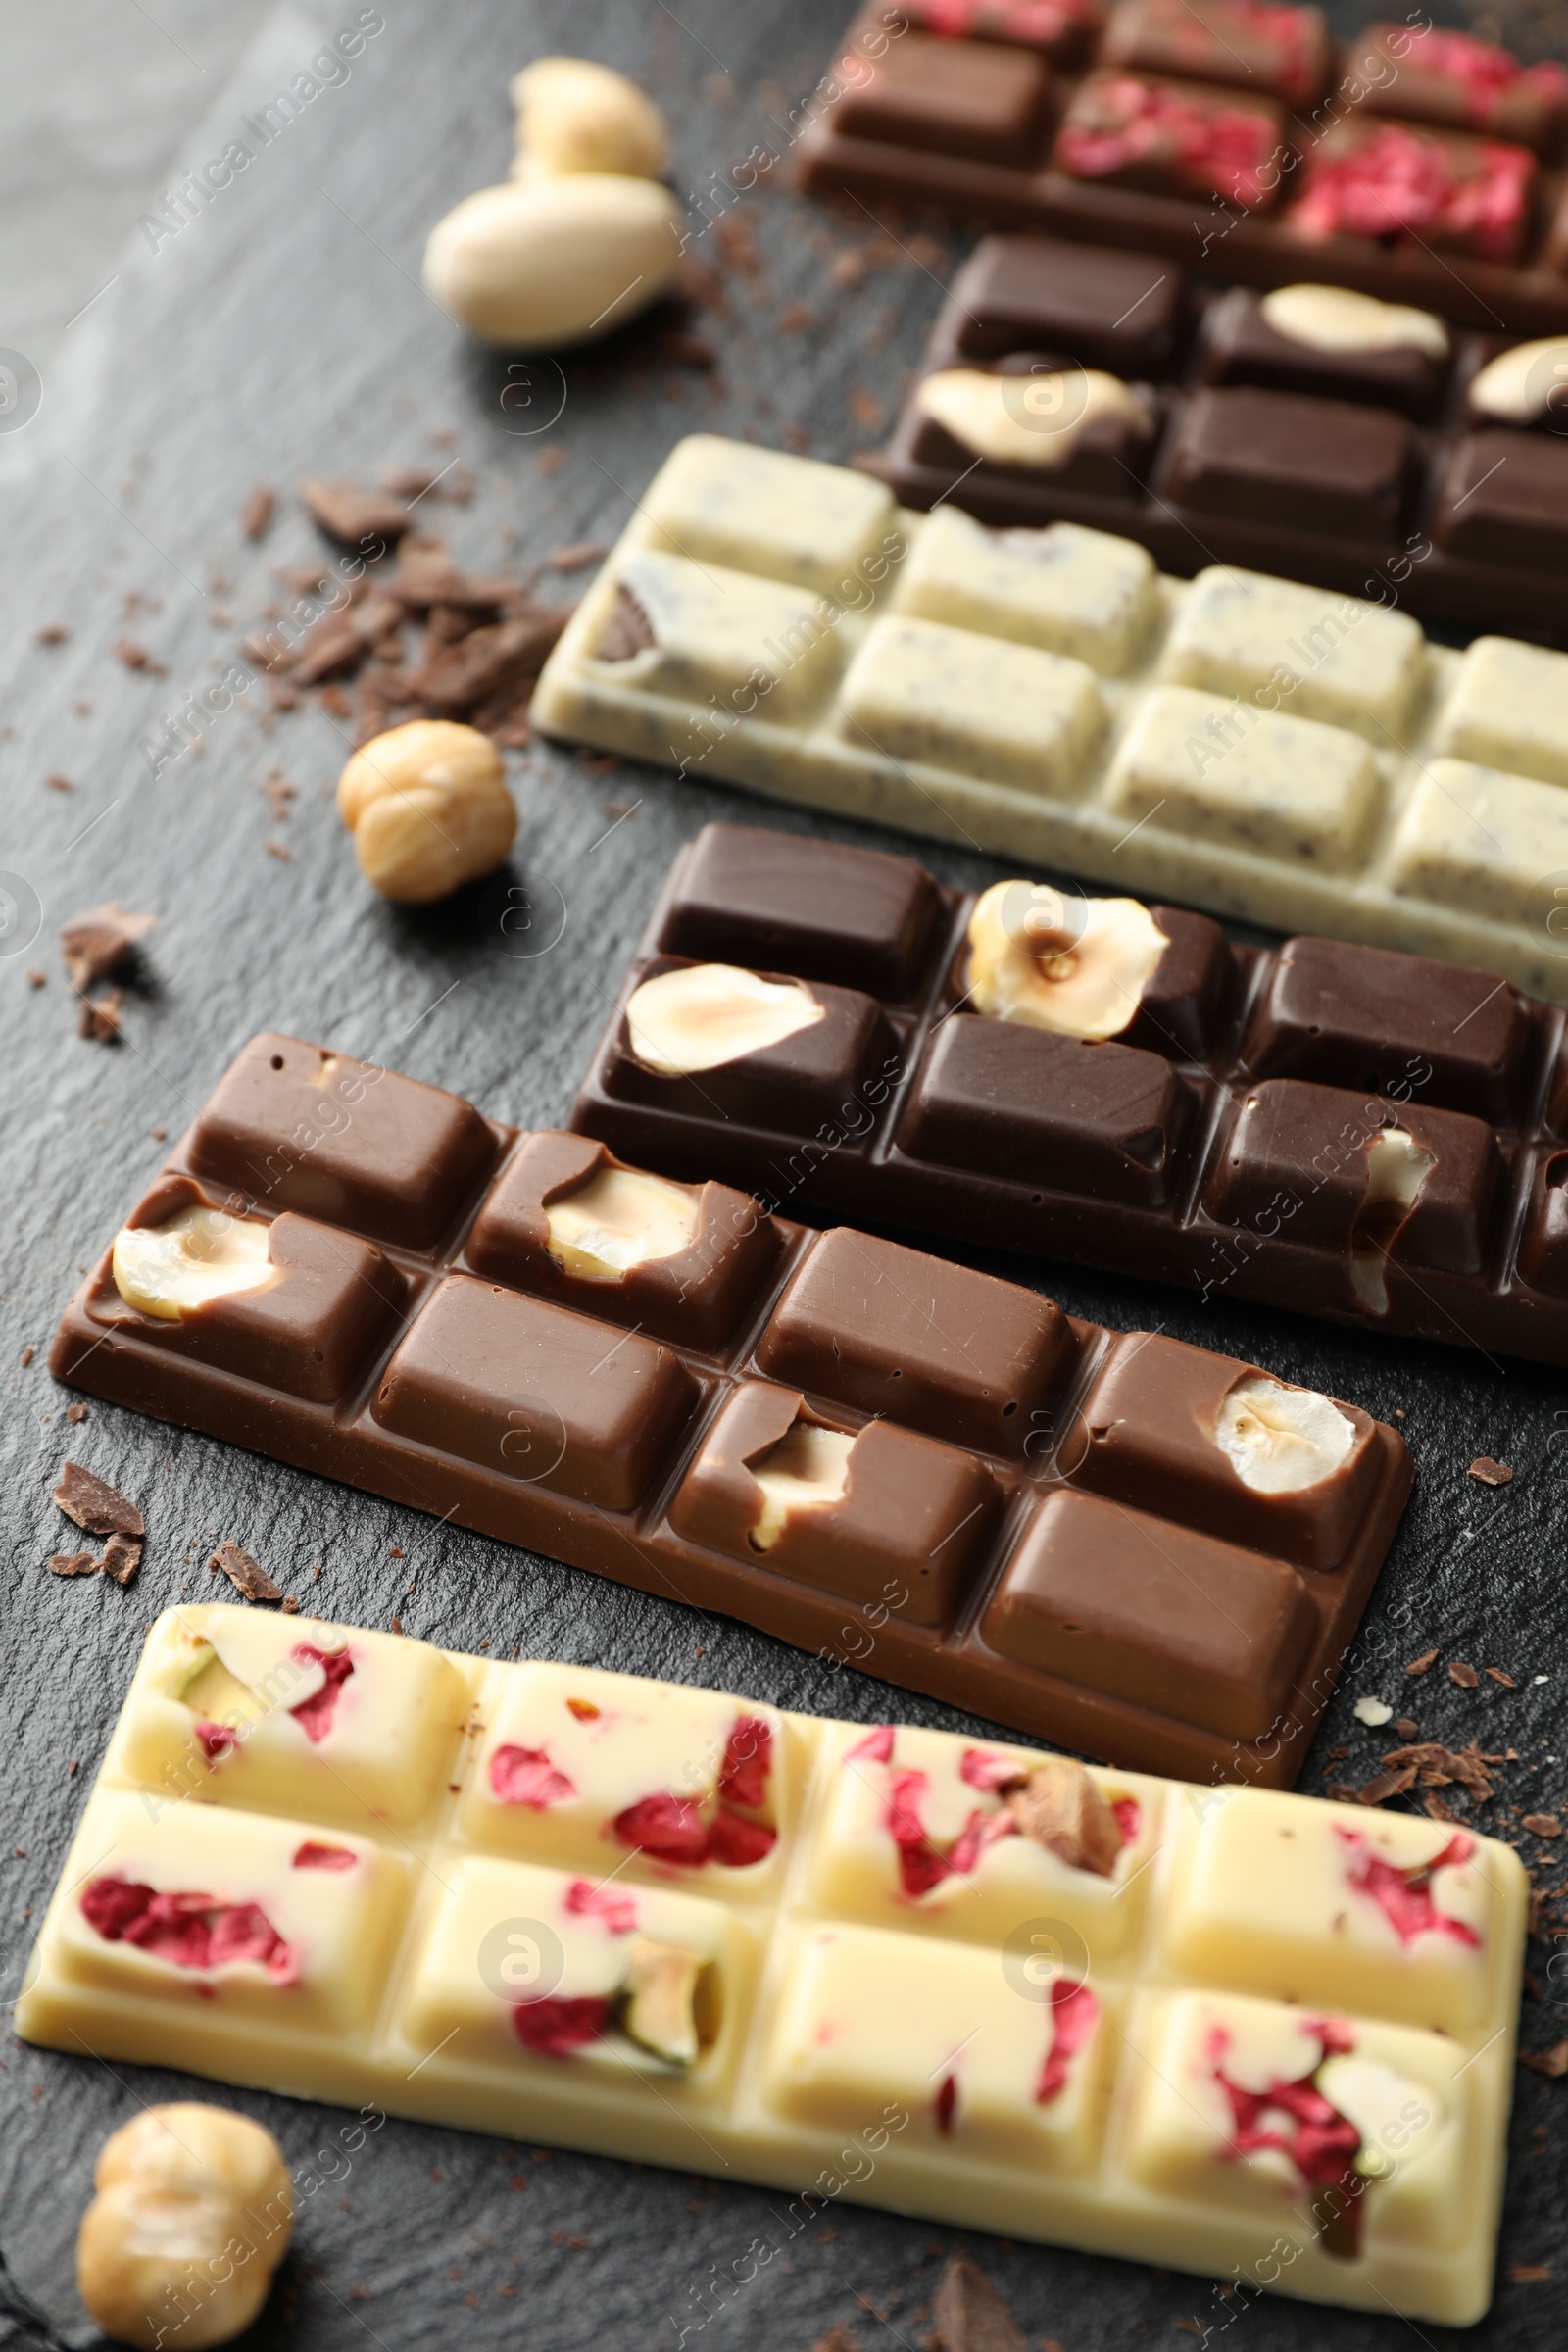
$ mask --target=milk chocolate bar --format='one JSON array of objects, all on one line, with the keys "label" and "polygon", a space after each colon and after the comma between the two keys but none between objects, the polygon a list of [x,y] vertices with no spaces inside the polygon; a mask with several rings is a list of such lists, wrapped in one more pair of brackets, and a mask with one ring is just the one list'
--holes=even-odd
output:
[{"label": "milk chocolate bar", "polygon": [[[777,1636],[1128,1767],[1284,1786],[1294,1779],[1402,1511],[1412,1473],[1403,1441],[1362,1412],[1206,1350],[1083,1324],[1045,1296],[846,1228],[810,1234],[722,1182],[680,1183],[637,1170],[583,1136],[501,1128],[458,1097],[285,1037],[263,1035],[244,1050],[67,1312],[50,1360],[56,1376],[100,1396]],[[747,1002],[779,1040],[732,1099],[757,1108],[757,1084],[786,1072],[863,1082],[863,1041],[883,1039],[880,1007],[842,989],[866,1017],[838,1029],[798,983],[760,984]],[[879,952],[918,972],[928,952],[901,861],[888,858],[879,938],[863,943],[862,976]],[[814,908],[823,943],[851,914],[826,894]],[[948,907],[910,866],[927,917],[947,930]],[[1112,1430],[1097,1418],[1102,1396],[1120,1397]]]},{"label": "milk chocolate bar", "polygon": [[351,1627],[194,1604],[155,1623],[41,1933],[16,2022],[25,2040],[99,2060],[175,2066],[224,2082],[765,2184],[1208,2274],[1317,2300],[1461,2327],[1487,2309],[1501,2187],[1528,1883],[1512,1848],[1452,1825],[1252,1789],[1202,1789],[925,1729],[816,1720],[743,1698],[558,1663],[487,1661]]},{"label": "milk chocolate bar", "polygon": [[1170,261],[1042,237],[996,236],[984,240],[956,277],[887,450],[857,461],[915,509],[952,500],[988,525],[1039,527],[1065,520],[1137,539],[1168,572],[1191,573],[1209,562],[1281,568],[1323,587],[1390,593],[1414,613],[1560,640],[1568,630],[1568,338],[1529,343],[1450,329],[1440,317],[1327,285],[1202,289]]},{"label": "milk chocolate bar", "polygon": [[1246,284],[1274,287],[1308,277],[1439,313],[1485,330],[1545,336],[1568,328],[1568,184],[1560,168],[1568,109],[1568,72],[1558,64],[1525,65],[1474,36],[1409,24],[1382,24],[1336,50],[1317,9],[1248,0],[1122,0],[1107,9],[1053,11],[1035,27],[1027,11],[874,0],[853,23],[796,149],[798,181],[808,192],[911,206],[1001,228],[1040,229],[1141,250]]},{"label": "milk chocolate bar", "polygon": [[676,446],[558,643],[531,707],[546,731],[781,798],[883,822],[1225,915],[1475,964],[1554,1003],[1568,999],[1568,656],[1487,635],[1460,654],[1427,641],[1387,578],[1360,599],[1218,564],[1177,583],[1132,541],[1067,522],[1037,530],[991,531],[947,502],[926,517],[899,509],[884,484],[807,459],[699,434]]},{"label": "milk chocolate bar", "polygon": [[[707,1170],[768,1200],[1150,1276],[1357,1325],[1568,1365],[1568,1049],[1562,1013],[1475,969],[1300,936],[1269,952],[1232,942],[1211,918],[1164,906],[1080,896],[1021,880],[977,893],[946,889],[912,859],[746,827],[710,823],[676,858],[571,1114],[571,1127],[672,1178]],[[712,1007],[750,956],[807,1003],[842,996],[841,975],[861,975],[859,1035],[897,1042],[891,1056],[843,1060],[834,1099],[803,1118],[769,1076],[794,1048],[740,1020],[712,1045]],[[681,1071],[679,991],[698,992],[707,1015],[701,1071]]]}]

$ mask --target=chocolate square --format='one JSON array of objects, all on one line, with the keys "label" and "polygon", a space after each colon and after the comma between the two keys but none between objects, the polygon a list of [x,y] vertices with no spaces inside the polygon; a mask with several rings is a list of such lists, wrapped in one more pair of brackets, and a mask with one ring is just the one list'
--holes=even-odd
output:
[{"label": "chocolate square", "polygon": [[1052,156],[1053,167],[1075,178],[1165,195],[1216,196],[1248,213],[1262,213],[1272,205],[1280,183],[1280,158],[1287,152],[1284,112],[1277,103],[1209,84],[1157,79],[1115,70],[1092,73],[1080,85],[1062,122]]},{"label": "chocolate square", "polygon": [[1258,1368],[1160,1335],[1134,1332],[1116,1338],[1063,1442],[1056,1467],[1072,1483],[1127,1504],[1181,1521],[1203,1533],[1320,1570],[1338,1567],[1354,1540],[1383,1468],[1375,1422],[1353,1405],[1337,1406],[1356,1431],[1350,1450],[1329,1478],[1293,1492],[1266,1494],[1248,1487],[1215,1439],[1219,1409],[1239,1381],[1259,1376]]},{"label": "chocolate square", "polygon": [[1393,349],[1320,349],[1281,332],[1265,316],[1265,296],[1238,286],[1227,291],[1209,311],[1204,321],[1201,368],[1206,381],[1218,385],[1253,385],[1273,390],[1312,394],[1395,409],[1413,416],[1427,416],[1437,405],[1450,363],[1413,345]]},{"label": "chocolate square", "polygon": [[1162,488],[1172,504],[1232,518],[1381,545],[1396,536],[1414,454],[1408,423],[1381,409],[1246,387],[1201,390],[1194,396],[1183,416],[1165,467]]},{"label": "chocolate square", "polygon": [[[271,1221],[268,1236],[272,1277],[257,1289],[217,1298],[172,1319],[145,1314],[122,1299],[107,1264],[88,1303],[89,1317],[169,1353],[209,1365],[270,1390],[318,1403],[333,1402],[347,1390],[407,1304],[408,1280],[377,1247],[286,1210]],[[188,1207],[222,1208],[189,1178],[162,1178],[125,1222],[132,1228],[161,1225]]]},{"label": "chocolate square", "polygon": [[547,1210],[604,1170],[624,1167],[605,1147],[585,1138],[547,1130],[523,1137],[481,1207],[464,1251],[473,1271],[662,1339],[710,1351],[723,1346],[766,1278],[780,1250],[780,1230],[750,1196],[714,1182],[685,1189],[697,1199],[697,1229],[688,1250],[629,1268],[618,1281],[591,1279],[566,1269],[550,1253]]},{"label": "chocolate square", "polygon": [[1026,165],[1034,160],[1044,126],[1052,73],[1042,56],[1021,49],[953,42],[910,30],[889,46],[862,85],[847,87],[835,108],[834,126],[843,135],[920,148],[996,165]]},{"label": "chocolate square", "polygon": [[[843,1111],[852,1117],[860,1105],[859,1087],[868,1078],[882,1084],[902,1070],[896,1040],[877,1003],[867,995],[814,982],[808,992],[826,1008],[823,1018],[773,1045],[688,1075],[664,1075],[638,1060],[625,1019],[604,1067],[602,1083],[612,1096],[696,1116],[742,1119],[769,1131],[788,1133],[800,1126],[810,1130]],[[684,959],[658,956],[641,969],[639,982],[678,966]],[[794,975],[763,972],[761,978],[788,981]]]},{"label": "chocolate square", "polygon": [[756,1350],[760,1368],[783,1383],[916,1429],[994,1453],[1021,1454],[1040,1412],[1065,1380],[1077,1349],[1072,1328],[1054,1301],[978,1272],[842,1227],[825,1233],[808,1254],[781,1297]]},{"label": "chocolate square", "polygon": [[953,282],[951,302],[963,316],[956,341],[964,357],[997,360],[1010,353],[1058,353],[1128,379],[1156,375],[1170,368],[1183,322],[1187,274],[1178,265],[1154,257],[1027,235],[995,235],[984,238]]},{"label": "chocolate square", "polygon": [[1399,953],[1309,937],[1285,942],[1268,990],[1252,1013],[1244,1048],[1247,1064],[1260,1076],[1300,1078],[1465,1112],[1495,1123],[1508,1123],[1516,1109],[1531,1031],[1529,1004],[1519,992],[1489,974]]},{"label": "chocolate square", "polygon": [[982,1639],[998,1654],[1238,1740],[1259,1738],[1283,1713],[1317,1621],[1311,1598],[1295,1568],[1091,1494],[1064,1490],[1048,1496],[1036,1511],[981,1623]]},{"label": "chocolate square", "polygon": [[1000,42],[1039,49],[1057,62],[1069,63],[1082,56],[1102,23],[1102,12],[1094,0],[902,0],[897,11],[887,10],[884,21],[897,14],[917,29],[947,38]]},{"label": "chocolate square", "polygon": [[1373,25],[1351,45],[1348,62],[1351,72],[1371,86],[1363,104],[1370,113],[1485,133],[1527,145],[1542,155],[1551,152],[1560,141],[1568,114],[1568,76],[1557,63],[1524,66],[1499,47],[1463,32],[1428,26],[1413,31],[1410,24],[1385,24]]},{"label": "chocolate square", "polygon": [[1174,1057],[1201,1058],[1227,1006],[1236,967],[1231,943],[1219,924],[1209,917],[1155,904],[1150,911],[1169,943],[1138,1002],[1136,1013],[1118,1042]]},{"label": "chocolate square", "polygon": [[899,1147],[913,1157],[1088,1197],[1156,1206],[1170,1199],[1196,1104],[1192,1091],[1160,1055],[1111,1043],[1091,1044],[1011,1021],[957,1012],[940,1023],[930,1040],[899,1133]]},{"label": "chocolate square", "polygon": [[799,1392],[749,1381],[729,1399],[707,1437],[670,1508],[670,1524],[680,1536],[736,1559],[834,1593],[852,1603],[879,1606],[909,1624],[934,1627],[948,1622],[960,1601],[1001,1510],[1001,1494],[993,1475],[969,1454],[877,1419],[856,1435],[843,1500],[796,1514],[764,1552],[749,1539],[760,1517],[763,1497],[748,1466],[783,1438],[805,1408]]},{"label": "chocolate square", "polygon": [[1535,159],[1528,149],[1443,130],[1357,115],[1336,122],[1303,152],[1295,201],[1281,226],[1302,243],[1302,277],[1309,275],[1311,244],[1345,235],[1503,262],[1517,258],[1530,225],[1538,174]]},{"label": "chocolate square", "polygon": [[1453,449],[1439,491],[1432,532],[1439,544],[1456,556],[1559,576],[1568,571],[1568,442],[1548,433],[1522,432],[1499,428],[1465,434]]},{"label": "chocolate square", "polygon": [[1294,106],[1309,105],[1321,94],[1330,66],[1330,38],[1326,22],[1318,9],[1298,6],[1257,6],[1254,0],[1121,0],[1112,15],[1100,54],[1102,63],[1268,92]]},{"label": "chocolate square", "polygon": [[941,901],[930,873],[913,860],[881,851],[824,843],[800,835],[733,824],[706,824],[682,858],[658,942],[666,956],[775,969],[805,980],[823,981],[896,1003],[915,993]]},{"label": "chocolate square", "polygon": [[[1120,413],[1085,415],[1085,380],[1077,363],[1061,356],[1019,354],[1003,361],[995,368],[996,375],[1019,378],[1020,413],[1027,417],[1040,413],[1020,404],[1045,398],[1051,423],[1049,440],[1042,430],[1041,448],[1050,448],[1053,462],[1045,467],[986,461],[981,478],[1006,477],[1019,482],[1048,483],[1054,495],[1127,499],[1141,497],[1162,418],[1159,398],[1145,386],[1127,386],[1140,414],[1135,417]],[[974,466],[976,452],[930,415],[918,417],[910,452],[915,462],[967,474]],[[1021,380],[1029,377],[1061,379],[1035,389]]]},{"label": "chocolate square", "polygon": [[1518,1273],[1534,1288],[1556,1297],[1568,1297],[1568,1152],[1557,1152],[1544,1154],[1535,1172],[1528,1208],[1517,1255]]},{"label": "chocolate square", "polygon": [[464,1275],[444,1279],[425,1303],[391,1358],[377,1389],[372,1417],[384,1428],[433,1449],[478,1463],[495,1474],[612,1510],[629,1510],[640,1500],[656,1468],[698,1401],[699,1384],[670,1349],[631,1333],[609,1345],[603,1326],[581,1315]]},{"label": "chocolate square", "polygon": [[495,1162],[498,1147],[494,1133],[472,1105],[455,1095],[280,1035],[262,1034],[243,1049],[204,1106],[187,1141],[190,1168],[270,1209],[288,1209],[411,1249],[427,1249],[440,1240]]},{"label": "chocolate square", "polygon": [[1396,1106],[1374,1097],[1293,1080],[1269,1079],[1256,1087],[1242,1102],[1212,1167],[1204,1195],[1203,1207],[1216,1221],[1298,1244],[1325,1244],[1345,1251],[1347,1272],[1353,1232],[1367,1193],[1367,1148],[1382,1128],[1396,1127],[1437,1157],[1410,1211],[1394,1236],[1389,1255],[1394,1264],[1474,1275],[1483,1271],[1490,1215],[1502,1168],[1494,1131],[1475,1117],[1410,1102]]}]

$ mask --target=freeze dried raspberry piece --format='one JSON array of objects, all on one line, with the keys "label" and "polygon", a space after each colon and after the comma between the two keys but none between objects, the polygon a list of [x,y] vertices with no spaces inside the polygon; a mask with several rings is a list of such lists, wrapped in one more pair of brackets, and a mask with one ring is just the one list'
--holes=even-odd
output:
[{"label": "freeze dried raspberry piece", "polygon": [[349,1848],[325,1842],[308,1839],[299,1844],[292,1857],[292,1868],[344,1872],[357,1866],[358,1856]]},{"label": "freeze dried raspberry piece", "polygon": [[906,0],[901,12],[913,29],[938,37],[988,39],[1038,48],[1054,56],[1076,47],[1085,35],[1098,29],[1102,17],[1093,0]]},{"label": "freeze dried raspberry piece", "polygon": [[319,1744],[329,1734],[343,1686],[354,1672],[353,1660],[348,1650],[324,1651],[305,1642],[295,1646],[290,1654],[296,1662],[320,1664],[326,1679],[319,1690],[288,1711],[299,1723],[313,1744]]},{"label": "freeze dried raspberry piece", "polygon": [[1535,157],[1523,148],[1427,129],[1360,121],[1339,124],[1303,158],[1304,186],[1283,224],[1302,242],[1319,242],[1345,233],[1387,242],[1410,237],[1437,248],[1502,262],[1516,257],[1528,225],[1537,169]]},{"label": "freeze dried raspberry piece", "polygon": [[1386,58],[1395,70],[1391,77],[1368,93],[1368,111],[1435,124],[1488,131],[1545,152],[1555,145],[1568,110],[1568,73],[1557,63],[1524,65],[1505,50],[1467,33],[1431,27],[1412,36],[1408,26],[1382,24],[1369,31],[1364,59]]},{"label": "freeze dried raspberry piece", "polygon": [[640,1849],[652,1859],[683,1867],[699,1867],[708,1858],[709,1829],[698,1800],[661,1791],[641,1799],[615,1816],[611,1829],[620,1842]]},{"label": "freeze dried raspberry piece", "polygon": [[637,1906],[631,1895],[610,1885],[595,1886],[586,1880],[576,1879],[568,1886],[564,1903],[564,1909],[569,1916],[598,1918],[612,1936],[633,1933],[638,1923]]},{"label": "freeze dried raspberry piece", "polygon": [[772,1733],[769,1724],[759,1716],[743,1715],[738,1718],[727,1741],[717,1785],[719,1797],[738,1807],[756,1810],[764,1805],[771,1765]]},{"label": "freeze dried raspberry piece", "polygon": [[1351,1887],[1377,1903],[1406,1947],[1425,1934],[1436,1934],[1472,1947],[1479,1947],[1481,1938],[1469,1924],[1437,1910],[1432,1881],[1438,1869],[1463,1866],[1475,1851],[1475,1838],[1459,1831],[1427,1863],[1403,1869],[1369,1851],[1366,1838],[1359,1833],[1337,1828],[1336,1834],[1352,1855],[1347,1878]]},{"label": "freeze dried raspberry piece", "polygon": [[124,1941],[175,1966],[201,1972],[243,1961],[257,1962],[279,1982],[291,1982],[299,1975],[296,1955],[256,1903],[223,1903],[203,1892],[161,1892],[147,1885],[111,1877],[90,1881],[79,1901],[84,1918],[106,1941]]},{"label": "freeze dried raspberry piece", "polygon": [[509,1744],[499,1747],[490,1759],[489,1776],[493,1793],[503,1802],[522,1805],[540,1811],[572,1798],[576,1792],[573,1782],[551,1763],[547,1749]]},{"label": "freeze dried raspberry piece", "polygon": [[1057,1981],[1051,1988],[1050,2005],[1053,2013],[1054,2036],[1035,2087],[1036,2104],[1048,2104],[1058,2096],[1070,2079],[1072,2061],[1090,2040],[1101,2014],[1101,2003],[1086,1984]]},{"label": "freeze dried raspberry piece", "polygon": [[1063,122],[1054,148],[1054,163],[1072,176],[1167,194],[1213,194],[1251,212],[1267,206],[1279,186],[1284,119],[1275,105],[1194,84],[1169,83],[1133,74],[1102,72],[1085,78]]},{"label": "freeze dried raspberry piece", "polygon": [[514,2027],[522,2045],[535,2054],[564,2059],[605,2035],[610,2026],[611,2002],[600,1996],[547,1996],[517,2005],[513,2012]]}]

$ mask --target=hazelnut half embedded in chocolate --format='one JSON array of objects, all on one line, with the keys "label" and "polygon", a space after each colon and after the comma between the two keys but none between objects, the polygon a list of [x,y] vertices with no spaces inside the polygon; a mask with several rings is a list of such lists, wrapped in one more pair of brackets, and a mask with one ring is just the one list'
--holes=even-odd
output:
[{"label": "hazelnut half embedded in chocolate", "polygon": [[1298,283],[1273,289],[1262,297],[1258,308],[1266,324],[1278,335],[1319,352],[1371,353],[1413,348],[1440,362],[1446,357],[1449,346],[1448,330],[1436,315],[1404,305],[1390,303],[1350,289],[1312,283]]},{"label": "hazelnut half embedded in chocolate", "polygon": [[583,1186],[546,1205],[549,1255],[567,1273],[592,1282],[619,1282],[635,1267],[676,1255],[693,1246],[699,1217],[699,1197],[695,1191],[637,1170],[603,1166]]},{"label": "hazelnut half embedded in chocolate", "polygon": [[761,1516],[749,1532],[749,1543],[758,1551],[769,1550],[799,1513],[829,1507],[845,1497],[855,1436],[798,1419],[779,1442],[748,1466],[764,1498]]},{"label": "hazelnut half embedded in chocolate", "polygon": [[116,1238],[111,1263],[115,1285],[125,1303],[150,1316],[172,1322],[218,1298],[255,1290],[271,1278],[269,1226],[259,1220],[238,1218],[221,1209],[191,1204],[160,1225],[123,1228]]},{"label": "hazelnut half embedded in chocolate", "polygon": [[1238,1381],[1222,1401],[1216,1422],[1215,1441],[1243,1482],[1256,1493],[1278,1494],[1298,1492],[1331,1476],[1350,1452],[1356,1437],[1353,1424],[1325,1395],[1291,1387],[1260,1375],[1250,1375]]},{"label": "hazelnut half embedded in chocolate", "polygon": [[968,923],[968,993],[980,1013],[1092,1041],[1117,1036],[1133,1023],[1144,992],[1170,944],[1145,906],[1131,899],[1071,899],[1048,885],[1017,881],[995,884],[978,900]]},{"label": "hazelnut half embedded in chocolate", "polygon": [[686,1947],[638,1936],[628,1949],[621,2026],[630,2039],[673,2065],[688,2067],[695,2062],[700,2048],[695,2005],[698,1981],[706,1964],[702,1955]]},{"label": "hazelnut half embedded in chocolate", "polygon": [[779,1043],[825,1018],[827,1006],[797,981],[773,981],[740,967],[723,964],[696,964],[662,973],[638,986],[626,1006],[626,1026],[633,1055],[644,1067],[663,1076],[678,1076],[717,1067]]},{"label": "hazelnut half embedded in chocolate", "polygon": [[1049,1758],[1007,1794],[1006,1803],[1021,1834],[1054,1852],[1070,1867],[1108,1877],[1113,1873],[1124,1842],[1116,1814],[1083,1766],[1071,1759]]},{"label": "hazelnut half embedded in chocolate", "polygon": [[1064,466],[1089,431],[1108,421],[1142,437],[1150,429],[1151,410],[1135,390],[1118,377],[1097,369],[1074,368],[1022,375],[1000,374],[972,368],[942,369],[924,378],[916,394],[917,408],[975,457],[1007,466],[1050,472]]},{"label": "hazelnut half embedded in chocolate", "polygon": [[1437,1163],[1436,1154],[1418,1144],[1407,1132],[1391,1126],[1374,1136],[1366,1151],[1367,1186],[1355,1217],[1350,1238],[1350,1276],[1357,1301],[1368,1311],[1380,1315],[1387,1312],[1386,1260],[1398,1232],[1412,1212],[1425,1180]]}]

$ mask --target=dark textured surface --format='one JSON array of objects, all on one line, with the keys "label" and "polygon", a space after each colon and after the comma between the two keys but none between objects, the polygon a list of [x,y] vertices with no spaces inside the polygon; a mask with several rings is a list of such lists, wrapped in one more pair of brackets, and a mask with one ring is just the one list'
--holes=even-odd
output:
[{"label": "dark textured surface", "polygon": [[[583,47],[647,77],[676,119],[681,190],[706,190],[805,91],[841,26],[841,0],[595,10],[475,2],[460,11],[388,7],[389,30],[207,214],[155,256],[140,252],[102,305],[100,396],[3,509],[0,866],[24,876],[42,904],[38,943],[0,963],[6,1067],[0,1476],[4,1483],[3,1719],[11,1752],[1,1918],[14,1982],[151,1617],[183,1590],[206,1596],[212,1544],[232,1537],[323,1613],[468,1646],[579,1658],[865,1719],[961,1720],[753,1636],[96,1404],[74,1429],[41,1356],[77,1273],[137,1191],[240,1042],[271,1024],[460,1088],[510,1120],[563,1117],[670,855],[710,815],[758,813],[738,796],[536,749],[510,763],[523,817],[515,873],[533,928],[483,894],[441,916],[398,916],[363,888],[328,798],[346,746],[325,714],[302,711],[260,733],[261,688],[153,782],[136,742],[217,671],[271,591],[270,565],[316,556],[312,529],[290,504],[263,550],[244,545],[236,516],[251,483],[430,460],[433,427],[483,476],[475,506],[434,517],[475,564],[537,560],[559,541],[612,538],[675,434],[701,422],[772,440],[795,423],[829,457],[873,439],[918,353],[956,239],[875,259],[858,287],[830,281],[831,256],[875,234],[771,192],[744,203],[760,267],[725,270],[716,385],[630,347],[569,364],[560,425],[528,439],[504,428],[497,365],[471,356],[414,282],[424,228],[510,157],[506,76],[532,53]],[[345,2154],[337,2112],[242,2094],[313,2179],[281,2287],[252,2341],[305,2347],[463,2345],[666,2352],[679,2341],[794,2352],[844,2321],[862,2345],[918,2345],[949,2232],[843,2207],[791,2237],[781,2197],[395,2124]],[[1405,1419],[1419,1473],[1416,1497],[1301,1785],[1366,1778],[1395,1736],[1355,1725],[1351,1699],[1379,1692],[1434,1738],[1520,1751],[1479,1821],[1504,1828],[1564,1794],[1562,1500],[1567,1473],[1568,1378],[1352,1335],[997,1256],[985,1261],[1116,1326],[1150,1321]],[[72,2241],[101,2138],[147,2099],[203,2091],[183,2079],[7,2045],[0,2077],[0,2239],[15,2277],[73,2344],[90,2335],[72,2288]],[[1464,2342],[1449,2333],[1269,2300],[1221,2303],[1203,2280],[975,2239],[1029,2336],[1077,2352],[1193,2340],[1190,2319],[1274,2352]],[[1495,2311],[1468,2341],[1522,2352],[1560,2343],[1566,2082],[1521,2074]],[[110,895],[162,915],[119,1050],[79,1042],[52,940],[58,922]],[[50,1579],[42,1562],[74,1534],[48,1498],[68,1450],[141,1500],[150,1526],[146,1565],[131,1589]],[[196,161],[354,10],[279,20],[268,76],[242,75],[186,152]],[[1537,2048],[1568,2034],[1568,1987],[1538,1945],[1523,2038]],[[1440,1641],[1445,1655],[1506,1668],[1519,1688],[1404,1679],[1403,1662]],[[299,795],[281,826],[253,789],[274,760]],[[110,648],[127,630],[168,665],[164,678],[124,670]],[[1514,1465],[1514,1484],[1494,1493],[1464,1475],[1484,1451]],[[921,850],[953,881],[990,881],[995,865]],[[1523,1839],[1548,1887],[1566,1875],[1560,1848]],[[1557,2259],[1555,2283],[1508,2284],[1509,2266]],[[75,633],[46,652],[30,631],[58,616]]]}]

